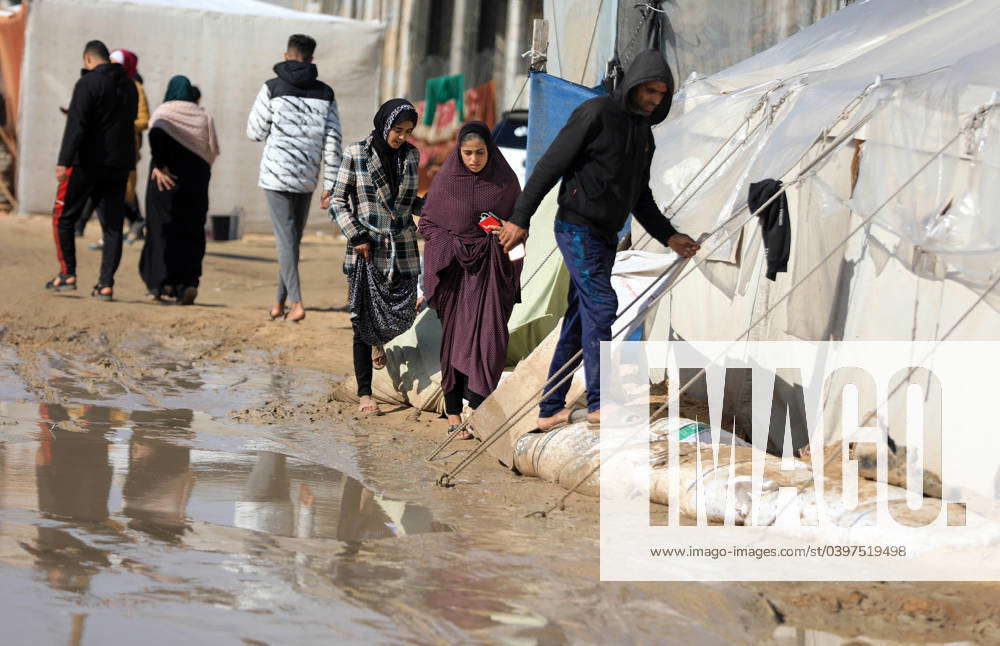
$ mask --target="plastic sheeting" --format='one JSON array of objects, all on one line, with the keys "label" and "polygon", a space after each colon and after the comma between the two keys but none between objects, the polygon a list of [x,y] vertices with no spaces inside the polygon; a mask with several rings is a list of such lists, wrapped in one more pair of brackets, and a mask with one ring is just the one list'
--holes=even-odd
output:
[{"label": "plastic sheeting", "polygon": [[[703,81],[692,83],[679,93],[673,119],[657,129],[657,151],[652,170],[654,195],[663,206],[670,203],[742,123],[744,127],[705,171],[712,178],[684,210],[674,216],[675,225],[689,234],[704,233],[728,218],[744,202],[748,184],[768,177],[781,178],[792,172],[831,127],[879,110],[873,130],[880,120],[906,130],[911,141],[899,135],[891,138],[900,155],[893,163],[862,164],[858,192],[863,201],[865,174],[879,167],[892,171],[879,182],[889,192],[900,185],[921,162],[913,160],[931,144],[919,145],[914,139],[952,134],[973,105],[981,105],[1000,82],[985,63],[1000,38],[993,27],[1000,9],[995,3],[955,0],[948,2],[886,0],[853,5],[803,31],[778,46]],[[917,104],[927,107],[919,123],[902,106]],[[856,106],[856,100],[881,75],[884,83]],[[720,164],[732,148],[739,148],[724,166]],[[723,248],[718,257],[733,257],[731,250]],[[935,70],[934,79],[921,77]],[[975,68],[976,74],[959,71]]]},{"label": "plastic sheeting", "polygon": [[[594,0],[543,0],[544,17],[549,22],[549,42],[547,71],[555,76],[584,85],[595,85],[604,79],[607,63],[614,53],[619,5],[618,0],[602,0],[596,7]],[[631,0],[628,2],[629,8],[635,3]]]},{"label": "plastic sheeting", "polygon": [[585,101],[603,93],[602,89],[585,87],[545,73],[532,73],[530,77],[530,98],[526,169],[525,176],[529,178],[534,166],[565,124],[576,107]]},{"label": "plastic sheeting", "polygon": [[[755,517],[757,526],[770,526],[787,513],[797,511],[802,525],[815,525],[821,513],[838,527],[870,527],[876,524],[876,507],[881,500],[891,508],[894,519],[902,525],[922,527],[940,515],[943,503],[939,499],[924,498],[919,510],[909,508],[905,489],[860,478],[856,480],[857,503],[849,508],[845,502],[845,482],[840,473],[825,473],[821,496],[816,486],[811,464],[797,459],[787,460],[763,453],[719,429],[719,442],[678,441],[679,498],[670,498],[670,431],[664,432],[651,427],[649,437],[636,437],[634,442],[620,449],[621,453],[649,451],[652,470],[649,484],[650,502],[666,505],[676,504],[683,516],[693,519],[702,515],[708,523],[749,524]],[[514,466],[522,475],[538,477],[580,494],[595,497],[599,495],[601,454],[600,433],[583,422],[544,433],[530,433],[520,438],[514,450]],[[980,528],[975,538],[957,536],[944,528],[925,528],[924,546],[997,545],[1000,541],[1000,525],[978,516],[968,520]],[[754,499],[752,488],[752,464],[756,459],[763,464],[760,496]],[[787,500],[783,491],[793,490],[793,502]]]},{"label": "plastic sheeting", "polygon": [[[211,212],[228,213],[242,206],[249,229],[271,229],[262,190],[257,185],[261,145],[245,138],[246,116],[262,83],[273,75],[272,66],[280,60],[290,33],[307,33],[317,40],[316,60],[322,80],[333,86],[339,104],[345,146],[369,133],[379,87],[371,79],[378,77],[383,27],[379,24],[295,11],[252,0],[185,0],[178,2],[147,0],[39,0],[32,3],[28,24],[21,93],[19,192],[22,211],[49,213],[55,198],[54,169],[63,126],[59,106],[67,106],[74,82],[78,79],[82,50],[87,39],[100,38],[111,48],[124,47],[137,52],[151,110],[159,104],[170,76],[184,73],[203,90],[203,104],[216,120],[222,153],[214,167],[210,188]],[[148,167],[148,146],[138,169],[142,196]]]},{"label": "plastic sheeting", "polygon": [[[742,2],[727,0],[672,0],[661,3],[666,24],[664,50],[679,79],[685,79],[694,74],[702,76],[716,73],[749,57],[781,41],[849,3],[848,0],[746,0]],[[637,4],[630,0],[629,5]]]},{"label": "plastic sheeting", "polygon": [[[708,78],[692,82],[679,92],[671,120],[656,128],[657,148],[651,182],[655,197],[681,231],[695,236],[719,226],[743,206],[749,183],[770,177],[789,180],[864,116],[872,119],[811,175],[789,189],[790,213],[794,220],[791,271],[773,283],[761,280],[758,223],[750,222],[722,247],[701,271],[677,286],[659,309],[649,337],[732,341],[812,270],[816,272],[749,333],[748,339],[866,340],[871,339],[921,340],[939,338],[961,319],[950,339],[996,339],[1000,316],[988,307],[973,308],[978,294],[995,281],[1000,260],[1000,228],[992,211],[1000,184],[1000,111],[977,112],[998,100],[1000,69],[995,63],[1000,52],[1000,3],[980,0],[880,0],[851,5],[774,47]],[[846,235],[869,217],[873,220],[849,241]],[[1000,306],[1000,293],[986,298],[995,307]],[[961,130],[956,142],[932,159]],[[897,445],[905,445],[906,438],[892,437]]]}]

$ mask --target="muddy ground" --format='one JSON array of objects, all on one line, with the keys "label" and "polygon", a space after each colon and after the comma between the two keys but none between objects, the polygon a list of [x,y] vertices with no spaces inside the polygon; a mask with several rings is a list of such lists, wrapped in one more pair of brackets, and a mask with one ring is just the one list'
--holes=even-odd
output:
[{"label": "muddy ground", "polygon": [[[126,247],[112,303],[98,302],[83,287],[94,283],[100,254],[85,247],[99,236],[94,224],[78,248],[80,290],[62,295],[47,294],[42,285],[57,269],[48,217],[0,216],[0,345],[14,349],[21,360],[20,375],[40,397],[57,402],[65,393],[53,392],[42,377],[39,357],[48,352],[76,358],[82,369],[133,386],[154,406],[160,393],[143,385],[151,378],[149,350],[182,363],[224,364],[236,360],[319,372],[331,387],[299,402],[282,398],[233,407],[235,420],[260,425],[293,456],[342,469],[330,447],[345,442],[355,448],[358,477],[368,488],[430,508],[437,520],[454,528],[467,547],[448,555],[433,553],[435,546],[414,536],[407,548],[413,559],[441,562],[437,576],[458,593],[445,605],[463,617],[471,607],[489,615],[492,598],[514,597],[560,626],[559,631],[528,635],[537,643],[591,642],[745,644],[938,643],[947,642],[1000,643],[1000,584],[829,584],[821,583],[725,584],[601,584],[598,579],[598,505],[594,500],[573,496],[564,510],[540,519],[525,517],[561,497],[562,491],[548,483],[515,476],[486,457],[464,472],[455,488],[434,487],[440,467],[423,459],[444,436],[446,424],[426,412],[414,420],[411,410],[393,410],[378,418],[356,419],[351,405],[334,401],[330,394],[337,378],[351,371],[351,337],[345,283],[340,267],[344,244],[329,233],[308,235],[303,243],[301,270],[307,317],[301,324],[267,321],[266,310],[272,299],[277,268],[272,238],[262,236],[209,245],[202,285],[196,306],[182,307],[148,301],[137,272],[140,244]],[[461,640],[495,641],[471,623],[464,634],[423,625],[428,642],[449,641],[447,635],[462,634]],[[494,570],[493,586],[479,589],[462,574],[485,567]],[[509,565],[477,559],[488,547],[508,553]],[[286,424],[308,430],[283,435]],[[407,613],[386,601],[386,612]],[[440,620],[464,626],[445,612]],[[419,625],[422,612],[415,612],[409,623]],[[228,395],[239,399],[239,385]]]}]

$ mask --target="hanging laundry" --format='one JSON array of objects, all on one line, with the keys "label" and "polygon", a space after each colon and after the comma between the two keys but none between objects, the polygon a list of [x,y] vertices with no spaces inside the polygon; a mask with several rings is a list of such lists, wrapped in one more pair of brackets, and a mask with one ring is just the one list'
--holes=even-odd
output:
[{"label": "hanging laundry", "polygon": [[[774,281],[778,272],[786,272],[790,254],[791,228],[786,196],[783,191],[778,198],[772,201],[757,215],[762,229],[762,238],[765,246],[767,267],[766,276],[769,280]],[[748,205],[752,213],[757,211],[782,189],[782,182],[774,179],[767,179],[751,184],[749,188]]]},{"label": "hanging laundry", "polygon": [[457,109],[458,121],[462,122],[464,118],[464,74],[453,75],[430,78],[426,81],[425,97],[424,124],[428,126],[433,124],[437,105],[453,99]]}]

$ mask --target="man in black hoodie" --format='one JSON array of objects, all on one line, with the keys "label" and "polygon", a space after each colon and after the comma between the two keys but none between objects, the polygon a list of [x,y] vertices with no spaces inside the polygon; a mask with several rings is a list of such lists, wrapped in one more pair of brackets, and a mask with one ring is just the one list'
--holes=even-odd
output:
[{"label": "man in black hoodie", "polygon": [[136,151],[134,128],[138,103],[137,89],[121,64],[111,62],[107,47],[101,41],[90,41],[84,49],[82,75],[75,85],[69,108],[56,173],[59,186],[53,215],[56,247],[60,266],[60,273],[46,284],[46,288],[57,291],[76,290],[75,224],[90,197],[96,203],[105,202],[101,222],[104,240],[99,281],[91,295],[111,301],[115,273],[120,262],[122,250],[122,228],[125,211],[125,191],[129,172],[135,167]]},{"label": "man in black hoodie", "polygon": [[[674,88],[673,77],[661,53],[649,49],[637,56],[615,93],[591,99],[579,106],[539,161],[516,204],[513,215],[500,232],[500,241],[508,251],[525,240],[530,219],[545,195],[562,179],[555,225],[556,239],[571,277],[568,307],[549,373],[552,383],[577,369],[579,362],[567,363],[582,348],[588,396],[588,421],[598,422],[600,405],[600,342],[609,340],[618,305],[610,280],[619,233],[630,212],[654,238],[684,257],[691,257],[700,247],[692,238],[677,232],[657,207],[649,187],[649,170],[655,145],[650,127],[663,121],[669,111]],[[568,420],[571,412],[564,407],[569,379],[541,402],[538,427],[544,431]]]}]

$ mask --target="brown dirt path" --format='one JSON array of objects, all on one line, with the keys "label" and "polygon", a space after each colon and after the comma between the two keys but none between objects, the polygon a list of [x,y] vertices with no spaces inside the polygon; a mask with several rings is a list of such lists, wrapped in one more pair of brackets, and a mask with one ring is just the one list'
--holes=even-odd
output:
[{"label": "brown dirt path", "polygon": [[[463,474],[458,487],[447,490],[432,486],[438,470],[421,459],[444,437],[445,423],[425,413],[414,421],[406,410],[363,421],[352,419],[353,407],[323,396],[312,402],[278,402],[268,411],[251,411],[257,422],[278,424],[291,418],[315,424],[316,439],[301,444],[312,459],[323,462],[323,433],[334,426],[356,428],[354,442],[361,450],[363,471],[370,485],[431,507],[442,520],[497,539],[510,536],[512,554],[551,554],[561,560],[553,566],[572,570],[591,590],[577,599],[584,607],[563,612],[586,617],[589,604],[611,604],[622,622],[628,605],[664,603],[700,624],[713,626],[715,637],[728,643],[773,643],[769,637],[779,623],[837,633],[916,642],[973,641],[984,644],[1000,643],[1000,584],[843,584],[787,583],[723,586],[680,584],[634,585],[597,583],[597,501],[572,497],[566,510],[539,521],[523,516],[554,501],[563,492],[548,483],[516,477],[484,458]],[[263,351],[267,361],[322,371],[334,377],[352,371],[349,316],[345,309],[346,285],[340,266],[344,243],[330,234],[309,234],[303,242],[301,272],[308,318],[301,324],[268,321],[265,314],[273,296],[277,268],[272,238],[252,235],[241,241],[209,243],[202,286],[195,307],[164,305],[147,300],[136,269],[142,243],[126,247],[118,277],[115,303],[102,303],[88,296],[96,276],[100,253],[85,248],[100,235],[94,223],[78,246],[80,290],[63,295],[46,293],[42,285],[57,270],[49,217],[0,216],[0,343],[13,346],[23,360],[46,348],[85,356],[98,343],[110,349],[124,366],[141,367],[142,357],[134,355],[125,341],[139,336],[154,340],[186,359],[218,360],[234,354]],[[552,598],[547,605],[557,613],[566,599]],[[575,591],[561,591],[568,599]]]}]

